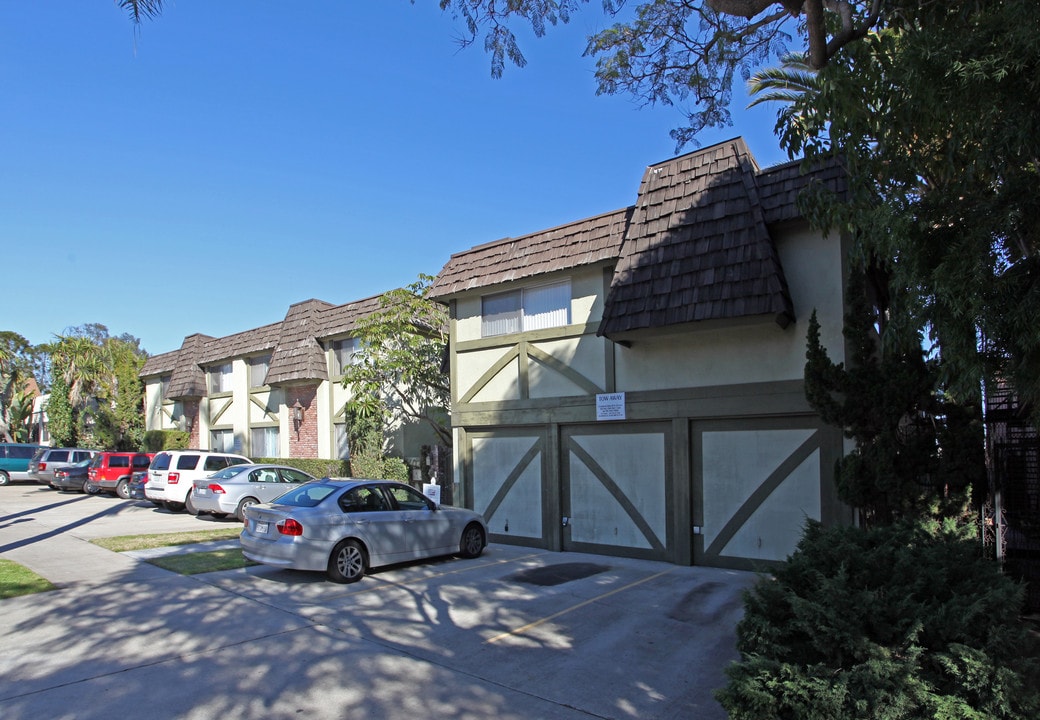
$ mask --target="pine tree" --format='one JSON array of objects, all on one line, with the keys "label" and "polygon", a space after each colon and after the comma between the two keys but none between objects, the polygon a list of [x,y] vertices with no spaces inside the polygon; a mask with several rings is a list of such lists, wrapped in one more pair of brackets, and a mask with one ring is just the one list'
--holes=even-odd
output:
[{"label": "pine tree", "polygon": [[891,316],[891,301],[881,290],[886,287],[887,277],[879,284],[867,283],[868,273],[862,271],[851,275],[847,293],[847,311],[844,331],[850,354],[849,363],[833,363],[820,342],[820,327],[814,311],[809,323],[805,372],[806,397],[824,421],[841,428],[856,443],[853,451],[839,461],[837,472],[838,493],[845,502],[860,511],[865,525],[886,524],[905,517],[955,517],[963,513],[971,487],[985,479],[982,433],[977,408],[958,404],[939,390],[940,362],[926,358],[919,334],[881,326]]}]

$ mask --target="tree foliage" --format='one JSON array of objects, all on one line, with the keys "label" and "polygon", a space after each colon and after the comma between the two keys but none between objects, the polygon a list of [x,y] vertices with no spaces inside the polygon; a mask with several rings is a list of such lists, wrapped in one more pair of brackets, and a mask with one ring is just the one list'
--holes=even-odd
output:
[{"label": "tree foliage", "polygon": [[[809,67],[819,70],[847,46],[887,22],[887,13],[915,3],[872,0],[650,0],[639,3],[628,13],[625,0],[604,0],[603,7],[608,16],[628,18],[590,36],[584,54],[597,58],[596,77],[600,94],[626,93],[644,103],[678,106],[688,122],[671,133],[679,146],[695,141],[696,134],[707,127],[730,126],[733,85],[748,79],[752,70],[779,59],[792,48],[803,51]],[[588,0],[517,0],[503,4],[489,0],[440,0],[441,8],[464,20],[468,34],[462,44],[473,44],[483,33],[483,44],[491,59],[492,76],[501,76],[507,59],[519,68],[527,64],[513,29],[518,24],[528,25],[537,37],[544,35],[548,26],[567,22]]]},{"label": "tree foliage", "polygon": [[353,419],[351,441],[364,443],[374,428],[380,438],[385,428],[401,423],[424,423],[432,429],[443,445],[450,445],[452,436],[447,411],[450,401],[449,377],[442,367],[448,340],[447,316],[444,307],[428,298],[427,293],[433,278],[422,274],[413,285],[385,293],[380,300],[380,309],[359,321],[356,331],[360,346],[351,365],[344,369],[343,385],[352,391],[347,410]]},{"label": "tree foliage", "polygon": [[32,404],[35,392],[31,382],[38,379],[38,374],[43,366],[40,352],[19,334],[11,331],[0,331],[0,439],[9,442],[26,442],[29,438],[29,424],[31,420]]},{"label": "tree foliage", "polygon": [[733,720],[883,720],[980,718],[1026,719],[1040,716],[1040,650],[1036,637],[1019,618],[1023,590],[1001,573],[998,565],[979,556],[977,545],[948,531],[905,522],[873,529],[829,528],[810,522],[796,551],[771,578],[761,580],[746,596],[745,614],[738,626],[738,647],[743,661],[728,668],[729,684],[716,695]]},{"label": "tree foliage", "polygon": [[819,196],[806,206],[817,225],[854,231],[861,259],[867,252],[885,260],[894,286],[914,292],[921,302],[906,322],[929,328],[943,355],[946,385],[959,396],[978,395],[981,378],[1010,377],[1026,401],[1040,400],[1040,329],[1034,320],[1040,308],[1040,171],[1040,116],[1035,110],[1040,93],[1040,20],[1034,3],[1021,0],[997,2],[926,3],[915,12],[849,48],[819,73],[816,89],[780,112],[777,127],[784,147],[809,159],[839,158],[848,169],[850,195],[842,200]]},{"label": "tree foliage", "polygon": [[138,375],[147,357],[136,338],[126,334],[113,338],[102,324],[88,324],[67,330],[46,348],[51,356],[53,381],[47,410],[52,437],[62,444],[82,444],[116,450],[133,450],[141,448],[144,440],[143,387]]},{"label": "tree foliage", "polygon": [[856,447],[838,462],[837,483],[840,498],[859,511],[865,525],[888,524],[902,518],[934,517],[955,518],[964,515],[973,489],[981,492],[986,480],[980,407],[976,404],[960,404],[939,390],[940,361],[926,358],[918,332],[888,332],[884,343],[879,338],[880,326],[890,309],[886,301],[887,279],[874,275],[880,286],[868,293],[865,272],[852,274],[847,291],[848,308],[843,331],[850,351],[849,363],[833,363],[820,342],[820,327],[814,311],[809,322],[805,382],[807,399],[824,421],[841,428]]},{"label": "tree foliage", "polygon": [[126,11],[134,23],[140,23],[143,19],[156,17],[161,14],[163,7],[163,0],[115,0],[117,6]]}]

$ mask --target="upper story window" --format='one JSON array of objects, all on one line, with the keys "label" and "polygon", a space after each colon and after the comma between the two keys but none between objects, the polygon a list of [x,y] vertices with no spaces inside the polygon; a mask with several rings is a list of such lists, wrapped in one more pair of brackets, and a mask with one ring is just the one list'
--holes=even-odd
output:
[{"label": "upper story window", "polygon": [[232,391],[232,364],[230,362],[220,365],[211,367],[209,371],[209,390],[210,394],[226,393]]},{"label": "upper story window", "polygon": [[271,359],[271,354],[261,356],[252,358],[248,360],[250,388],[255,388],[262,387],[265,383],[265,379],[268,372]]},{"label": "upper story window", "polygon": [[357,338],[347,338],[332,342],[331,348],[333,352],[333,375],[339,376],[344,374],[344,370],[348,365],[353,364],[355,355],[359,348],[359,343]]},{"label": "upper story window", "polygon": [[570,323],[570,312],[571,292],[569,280],[550,284],[540,285],[482,297],[482,318],[481,331],[482,337],[487,337],[566,325]]}]

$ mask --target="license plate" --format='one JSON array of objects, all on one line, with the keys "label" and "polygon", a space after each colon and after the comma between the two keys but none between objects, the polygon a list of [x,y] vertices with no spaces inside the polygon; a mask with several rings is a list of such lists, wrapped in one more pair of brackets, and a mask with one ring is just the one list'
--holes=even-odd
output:
[{"label": "license plate", "polygon": [[197,495],[202,496],[206,496],[208,493],[208,489],[206,488],[196,488],[195,492],[196,492]]},{"label": "license plate", "polygon": [[255,530],[259,534],[267,534],[269,531],[269,522],[257,522]]}]

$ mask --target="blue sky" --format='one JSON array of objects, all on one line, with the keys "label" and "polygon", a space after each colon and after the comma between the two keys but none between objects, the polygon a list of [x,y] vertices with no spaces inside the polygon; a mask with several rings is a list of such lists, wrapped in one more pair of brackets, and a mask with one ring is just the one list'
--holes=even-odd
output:
[{"label": "blue sky", "polygon": [[[632,204],[644,167],[676,154],[668,131],[683,121],[677,109],[640,107],[626,96],[595,96],[594,60],[581,57],[586,36],[608,23],[597,2],[541,39],[521,36],[528,66],[492,80],[489,59],[479,45],[460,51],[454,40],[464,28],[429,0],[310,0],[171,0],[162,16],[135,29],[111,0],[0,2],[0,237],[3,296],[0,330],[14,330],[33,343],[46,342],[69,327],[100,322],[114,335],[131,333],[151,355],[179,348],[185,336],[197,332],[219,337],[281,320],[292,303],[315,297],[336,304],[361,299],[439,271],[451,254],[491,240],[537,231]],[[762,166],[786,160],[772,134],[776,108],[735,111],[735,126],[702,136],[702,146],[742,134]]]}]

